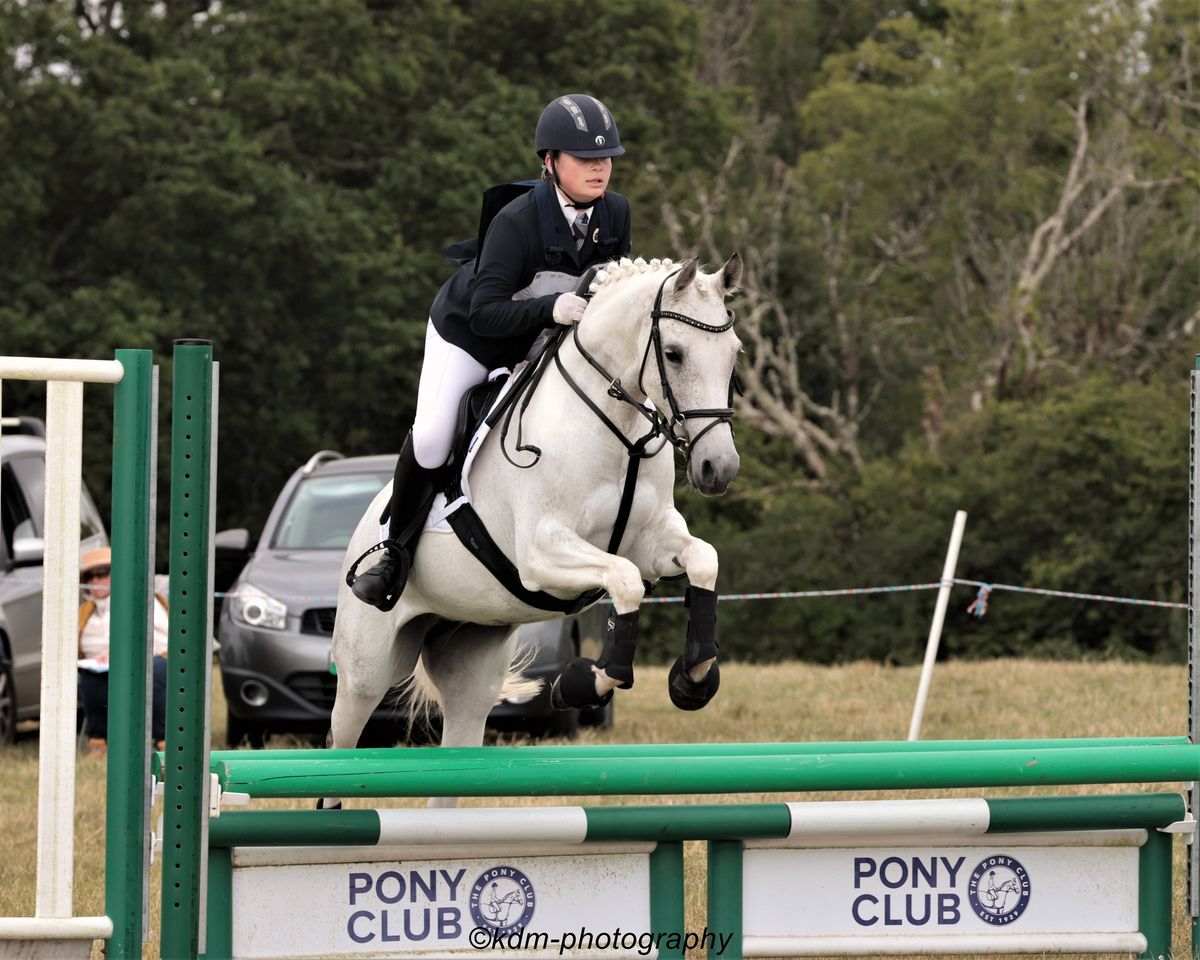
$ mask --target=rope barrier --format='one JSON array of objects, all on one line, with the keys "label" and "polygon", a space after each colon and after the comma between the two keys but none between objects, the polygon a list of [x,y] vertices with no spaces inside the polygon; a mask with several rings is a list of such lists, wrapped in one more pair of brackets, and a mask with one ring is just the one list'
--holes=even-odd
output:
[{"label": "rope barrier", "polygon": [[[943,581],[902,585],[797,591],[720,594],[721,602],[760,600],[810,599],[922,591],[940,589],[943,585],[975,587],[979,592],[966,611],[981,619],[987,612],[992,591],[1004,591],[1061,598],[1149,607],[1187,610],[1187,603],[1066,591],[956,578]],[[337,596],[277,594],[275,598],[282,601],[317,603],[336,605]],[[684,597],[645,597],[643,604],[664,604],[683,603]],[[7,581],[40,585],[41,579],[10,577]],[[214,592],[215,599],[226,599],[237,592]],[[82,585],[84,593],[90,589]]]}]

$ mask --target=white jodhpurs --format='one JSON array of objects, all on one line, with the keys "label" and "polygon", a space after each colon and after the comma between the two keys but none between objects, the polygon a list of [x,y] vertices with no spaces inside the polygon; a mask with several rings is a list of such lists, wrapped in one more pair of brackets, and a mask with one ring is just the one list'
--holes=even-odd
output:
[{"label": "white jodhpurs", "polygon": [[427,327],[424,358],[419,384],[416,413],[413,425],[413,453],[421,467],[432,470],[442,466],[449,457],[461,399],[471,387],[486,380],[489,370],[462,349],[443,340],[430,321]]}]

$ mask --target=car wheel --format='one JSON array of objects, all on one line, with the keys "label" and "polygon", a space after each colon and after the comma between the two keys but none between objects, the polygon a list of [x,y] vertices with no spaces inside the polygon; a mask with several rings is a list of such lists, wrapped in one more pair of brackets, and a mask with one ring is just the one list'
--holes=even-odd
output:
[{"label": "car wheel", "polygon": [[226,745],[233,750],[245,743],[253,749],[262,749],[265,744],[266,729],[264,725],[240,718],[227,708]]},{"label": "car wheel", "polygon": [[603,730],[611,730],[614,722],[614,715],[615,697],[602,707],[585,707],[580,710],[578,722],[580,726],[594,727]]},{"label": "car wheel", "polygon": [[0,745],[8,745],[14,743],[16,738],[17,714],[17,707],[15,689],[10,661],[0,655]]}]

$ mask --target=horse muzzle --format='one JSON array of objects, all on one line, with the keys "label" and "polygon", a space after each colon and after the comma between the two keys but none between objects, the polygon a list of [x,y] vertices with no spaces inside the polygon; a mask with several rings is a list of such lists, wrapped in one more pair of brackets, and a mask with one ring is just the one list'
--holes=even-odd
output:
[{"label": "horse muzzle", "polygon": [[688,480],[697,491],[706,496],[716,496],[724,494],[740,468],[740,458],[736,450],[708,455],[704,455],[700,448],[695,448],[688,463]]}]

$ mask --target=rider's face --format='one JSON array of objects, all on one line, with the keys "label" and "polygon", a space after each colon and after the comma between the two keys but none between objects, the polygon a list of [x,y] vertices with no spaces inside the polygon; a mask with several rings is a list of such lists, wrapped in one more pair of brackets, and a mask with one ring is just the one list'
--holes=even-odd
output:
[{"label": "rider's face", "polygon": [[[558,153],[554,158],[560,182],[564,191],[573,199],[587,201],[595,200],[605,193],[612,170],[612,158],[578,158],[566,153]],[[549,169],[550,158],[547,154],[546,164]]]}]

